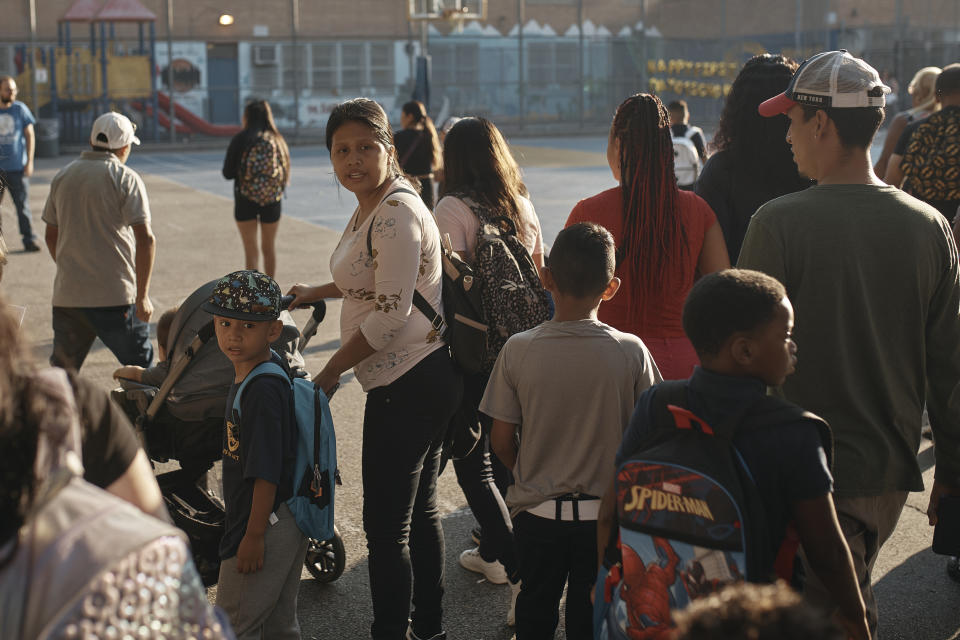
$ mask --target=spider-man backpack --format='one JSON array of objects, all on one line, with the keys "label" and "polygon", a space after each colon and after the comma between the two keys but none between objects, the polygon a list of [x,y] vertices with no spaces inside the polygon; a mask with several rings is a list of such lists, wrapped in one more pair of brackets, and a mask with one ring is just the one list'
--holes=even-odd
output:
[{"label": "spider-man backpack", "polygon": [[684,608],[692,601],[709,594],[728,583],[740,581],[765,582],[778,576],[791,580],[798,541],[792,525],[780,550],[772,550],[763,504],[750,472],[732,441],[735,434],[807,419],[817,421],[829,460],[830,432],[824,421],[781,399],[766,395],[714,428],[687,409],[687,380],[666,382],[656,385],[653,400],[654,429],[639,449],[619,466],[616,478],[618,538],[612,537],[597,583],[594,611],[595,638],[599,640],[668,639],[672,631],[671,610]]}]

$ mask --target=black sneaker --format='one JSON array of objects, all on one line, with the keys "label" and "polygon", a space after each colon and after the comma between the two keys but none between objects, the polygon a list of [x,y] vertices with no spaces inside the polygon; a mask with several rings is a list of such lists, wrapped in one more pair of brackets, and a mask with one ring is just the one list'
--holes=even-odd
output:
[{"label": "black sneaker", "polygon": [[414,633],[411,626],[408,627],[405,637],[406,640],[446,640],[447,636],[445,632],[443,631],[428,638],[421,638]]},{"label": "black sneaker", "polygon": [[41,251],[41,247],[34,243],[28,243],[24,245],[24,252],[27,253],[37,252]]},{"label": "black sneaker", "polygon": [[478,525],[471,530],[471,539],[475,545],[479,546],[481,541],[482,531],[480,526]]},{"label": "black sneaker", "polygon": [[949,559],[947,565],[947,573],[950,578],[957,582],[960,582],[960,557],[954,556]]}]

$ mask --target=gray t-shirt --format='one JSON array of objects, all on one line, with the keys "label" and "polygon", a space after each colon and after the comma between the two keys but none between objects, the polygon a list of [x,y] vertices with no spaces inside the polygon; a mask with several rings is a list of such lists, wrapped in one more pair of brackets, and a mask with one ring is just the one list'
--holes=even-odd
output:
[{"label": "gray t-shirt", "polygon": [[150,210],[145,186],[139,175],[110,152],[87,151],[63,169],[54,177],[42,216],[43,222],[58,228],[56,255],[57,270],[52,301],[54,307],[104,307],[131,304],[136,300],[135,239],[131,225],[150,223]]},{"label": "gray t-shirt", "polygon": [[662,379],[644,343],[635,335],[620,332],[598,321],[582,320],[566,322],[548,321],[532,329],[512,336],[501,351],[486,388],[479,410],[498,420],[521,425],[520,445],[514,475],[515,483],[509,488],[506,499],[513,516],[550,498],[574,492],[600,496],[609,484],[616,452],[637,400],[644,390]]}]

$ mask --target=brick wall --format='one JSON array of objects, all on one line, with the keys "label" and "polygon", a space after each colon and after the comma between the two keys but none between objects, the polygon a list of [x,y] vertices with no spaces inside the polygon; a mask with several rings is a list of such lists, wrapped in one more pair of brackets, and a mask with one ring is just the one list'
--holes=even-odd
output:
[{"label": "brick wall", "polygon": [[[647,24],[656,27],[666,37],[712,38],[722,36],[725,27],[727,37],[795,31],[797,0],[645,0]],[[271,38],[287,36],[291,29],[290,3],[286,0],[231,0],[172,0],[174,8],[173,38],[230,41],[252,40],[255,25],[265,26]],[[300,0],[300,33],[303,38],[403,38],[409,33],[405,0]],[[835,28],[894,24],[896,0],[800,0],[802,29],[827,29],[827,14],[835,16]],[[615,33],[638,22],[642,15],[641,0],[584,0],[584,18]],[[577,0],[526,0],[526,19],[549,25],[560,34],[577,22]],[[912,27],[956,25],[960,17],[953,1],[902,2],[905,20]],[[0,41],[25,42],[29,37],[28,0],[4,0],[4,19],[0,21]],[[74,0],[39,0],[38,37],[47,43],[56,39],[57,22],[66,12]],[[488,0],[488,23],[506,34],[517,22],[517,0]],[[157,38],[166,38],[166,0],[141,0],[146,7],[157,14]],[[225,4],[232,8],[236,24],[221,28],[216,22]],[[74,37],[86,38],[87,25],[74,24]],[[131,27],[120,33],[136,33]]]}]

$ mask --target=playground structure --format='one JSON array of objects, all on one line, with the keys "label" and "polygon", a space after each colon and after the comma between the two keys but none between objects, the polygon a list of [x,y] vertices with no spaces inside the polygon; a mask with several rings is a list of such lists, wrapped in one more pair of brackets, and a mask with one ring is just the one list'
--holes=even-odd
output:
[{"label": "playground structure", "polygon": [[[16,51],[17,74],[16,79],[21,97],[38,116],[38,154],[56,155],[59,142],[86,143],[92,121],[103,112],[114,110],[125,114],[139,127],[141,139],[156,140],[161,139],[161,129],[170,130],[169,96],[159,90],[156,51],[155,14],[135,0],[76,0],[58,22],[58,41],[56,46],[31,48],[21,44]],[[230,136],[240,130],[239,126],[213,125],[179,105],[175,105],[175,125],[177,133],[187,135],[195,133],[216,136]],[[88,25],[89,40],[75,36],[74,28]],[[132,25],[137,29],[131,34]]]}]

